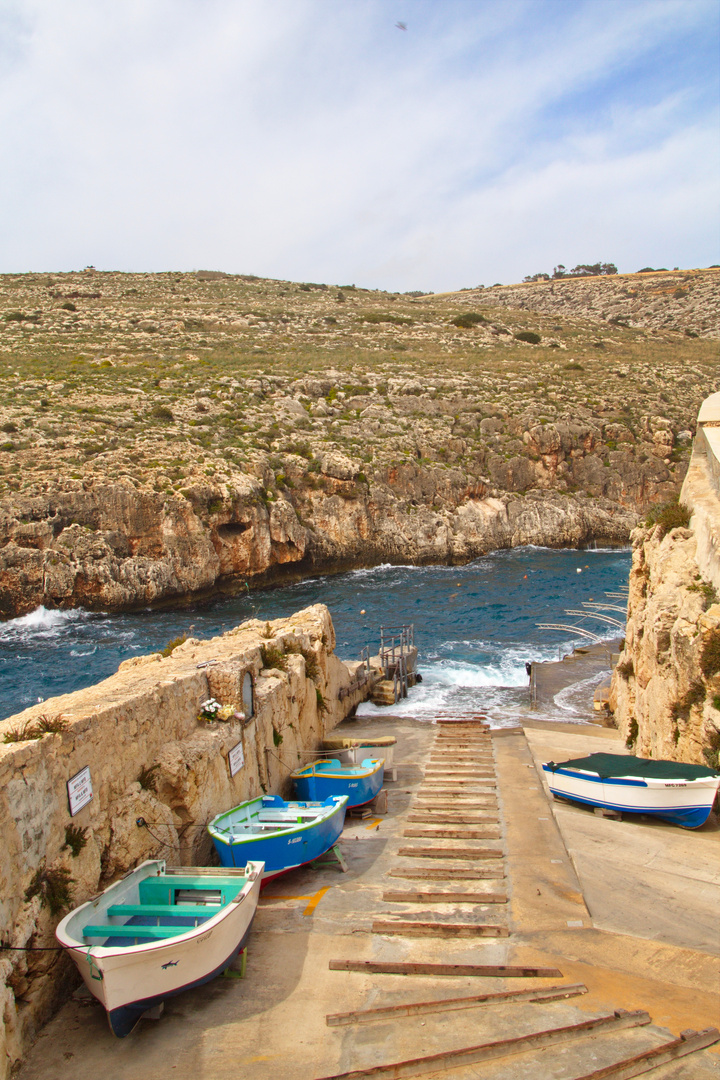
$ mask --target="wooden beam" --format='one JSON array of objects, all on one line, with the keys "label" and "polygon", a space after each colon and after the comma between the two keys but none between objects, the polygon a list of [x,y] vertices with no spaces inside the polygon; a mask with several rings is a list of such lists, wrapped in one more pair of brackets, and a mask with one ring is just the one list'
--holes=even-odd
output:
[{"label": "wooden beam", "polygon": [[509,937],[509,930],[503,926],[471,923],[456,923],[424,922],[398,919],[393,921],[379,920],[373,921],[371,929],[373,933],[383,935],[419,936],[449,938],[482,937]]},{"label": "wooden beam", "polygon": [[576,1078],[574,1080],[626,1080],[658,1068],[662,1065],[720,1042],[720,1031],[716,1028],[710,1028],[697,1032],[689,1030],[682,1032],[680,1038],[663,1044],[648,1051]]},{"label": "wooden beam", "polygon": [[454,800],[447,796],[436,801],[416,800],[412,805],[410,813],[425,813],[429,812],[442,813],[457,813],[498,812],[497,800],[470,800],[466,801]]},{"label": "wooden beam", "polygon": [[479,880],[501,878],[505,876],[504,866],[500,865],[492,868],[475,869],[462,867],[427,867],[389,870],[388,876],[398,877],[408,880]]},{"label": "wooden beam", "polygon": [[456,859],[500,859],[504,858],[504,852],[495,849],[432,847],[427,848],[411,846],[399,849],[398,855],[408,857]]},{"label": "wooden beam", "polygon": [[383,893],[382,899],[386,902],[449,903],[453,902],[483,904],[502,904],[507,903],[508,899],[507,895],[498,893],[469,892],[434,891],[418,892],[403,890],[388,890]]},{"label": "wooden beam", "polygon": [[548,1029],[528,1035],[427,1055],[417,1058],[336,1074],[323,1080],[401,1080],[426,1073],[443,1071],[461,1066],[505,1057],[568,1042],[591,1035],[607,1031],[614,1031],[650,1024],[650,1016],[644,1011],[627,1012],[619,1010],[613,1014],[572,1025]]},{"label": "wooden beam", "polygon": [[420,782],[419,791],[425,788],[444,793],[459,793],[464,790],[482,793],[496,787],[496,778],[457,779],[437,777],[427,777]]},{"label": "wooden beam", "polygon": [[365,1023],[384,1019],[460,1010],[490,1004],[501,1004],[519,1002],[546,1002],[565,999],[587,993],[587,987],[583,984],[569,984],[533,989],[527,989],[411,1003],[326,1015],[326,1026],[340,1026],[358,1023]]},{"label": "wooden beam", "polygon": [[500,832],[498,828],[468,828],[463,829],[441,828],[409,828],[404,830],[402,835],[406,837],[419,838],[474,839],[500,839]]},{"label": "wooden beam", "polygon": [[422,812],[411,812],[406,819],[410,822],[429,824],[481,824],[485,823],[492,824],[499,824],[499,819],[497,815],[489,814],[482,815],[478,813],[470,814],[426,811]]},{"label": "wooden beam", "polygon": [[394,962],[335,960],[329,960],[329,970],[342,970],[367,974],[419,975],[428,976],[510,978],[560,978],[564,975],[558,968],[521,966],[428,963],[407,961]]},{"label": "wooden beam", "polygon": [[494,769],[478,767],[471,767],[443,765],[443,766],[426,767],[425,772],[425,777],[436,776],[442,776],[446,775],[463,779],[477,778],[478,779],[487,779],[495,777]]}]

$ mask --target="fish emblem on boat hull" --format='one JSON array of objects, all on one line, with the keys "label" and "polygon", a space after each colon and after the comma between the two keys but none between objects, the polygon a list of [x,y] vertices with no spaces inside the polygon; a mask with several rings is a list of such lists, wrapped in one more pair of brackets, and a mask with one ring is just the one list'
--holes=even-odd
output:
[{"label": "fish emblem on boat hull", "polygon": [[165,970],[171,967],[176,966],[178,965],[179,961],[169,961],[161,966],[163,970]]}]

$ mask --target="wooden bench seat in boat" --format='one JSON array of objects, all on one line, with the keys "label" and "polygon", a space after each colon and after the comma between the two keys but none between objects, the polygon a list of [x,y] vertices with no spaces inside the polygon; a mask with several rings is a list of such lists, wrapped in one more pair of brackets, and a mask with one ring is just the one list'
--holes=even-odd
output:
[{"label": "wooden bench seat in boat", "polygon": [[221,904],[198,905],[182,904],[173,905],[163,904],[144,904],[122,904],[112,905],[108,908],[106,913],[108,917],[117,917],[125,915],[131,916],[135,915],[157,917],[210,917],[221,909]]},{"label": "wooden bench seat in boat", "polygon": [[88,938],[96,937],[109,938],[148,938],[160,940],[185,933],[195,928],[191,926],[161,926],[123,925],[119,926],[108,924],[100,924],[83,927],[83,937]]}]

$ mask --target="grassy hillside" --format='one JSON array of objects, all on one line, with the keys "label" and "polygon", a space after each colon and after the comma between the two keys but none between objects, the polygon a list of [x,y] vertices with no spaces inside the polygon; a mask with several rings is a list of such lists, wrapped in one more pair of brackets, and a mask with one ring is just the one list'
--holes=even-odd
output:
[{"label": "grassy hillside", "polygon": [[0,276],[0,351],[3,357],[0,405],[0,492],[38,490],[68,479],[128,476],[157,490],[180,490],[190,468],[221,478],[225,470],[270,471],[282,487],[288,455],[311,468],[317,454],[334,448],[365,464],[368,475],[408,462],[458,467],[522,491],[523,477],[504,484],[488,467],[529,454],[523,432],[559,421],[591,423],[600,434],[599,456],[608,470],[618,452],[641,463],[653,454],[668,468],[670,481],[685,456],[699,401],[718,386],[717,298],[720,273],[716,270],[577,281],[499,288],[441,296],[401,295],[341,286],[296,283],[208,273],[119,274],[88,272]]}]

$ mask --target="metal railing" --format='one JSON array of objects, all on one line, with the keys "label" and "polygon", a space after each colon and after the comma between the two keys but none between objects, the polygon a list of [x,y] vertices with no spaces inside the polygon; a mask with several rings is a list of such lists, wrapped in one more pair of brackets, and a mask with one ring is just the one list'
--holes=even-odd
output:
[{"label": "metal railing", "polygon": [[390,678],[400,663],[405,673],[405,697],[407,690],[407,654],[414,646],[414,623],[400,626],[384,626],[380,628],[380,644],[379,657],[386,680]]},{"label": "metal railing", "polygon": [[392,674],[394,696],[395,702],[402,698],[406,698],[408,694],[408,682],[406,656],[402,655],[398,659]]}]

